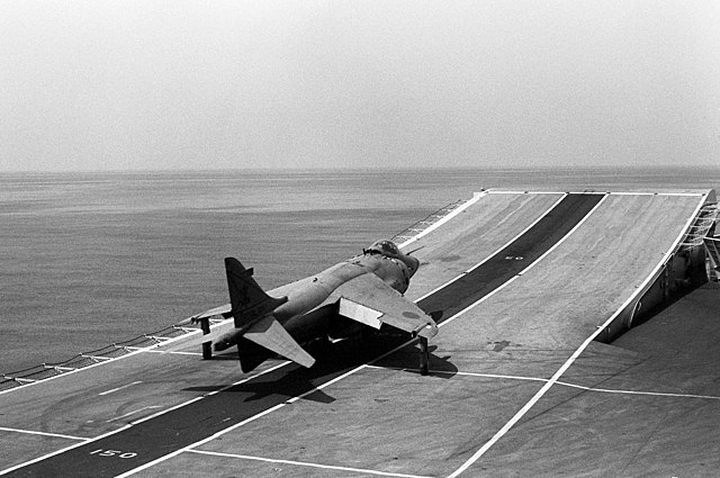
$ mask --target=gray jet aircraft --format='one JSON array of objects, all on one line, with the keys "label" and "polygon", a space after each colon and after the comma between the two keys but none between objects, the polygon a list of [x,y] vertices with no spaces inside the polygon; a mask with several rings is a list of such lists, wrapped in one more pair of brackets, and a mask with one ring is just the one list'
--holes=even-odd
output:
[{"label": "gray jet aircraft", "polygon": [[437,332],[437,324],[416,305],[402,296],[419,266],[419,260],[407,254],[403,254],[392,241],[382,240],[374,243],[361,254],[331,267],[317,274],[283,286],[273,291],[280,297],[269,297],[252,277],[254,269],[247,269],[235,258],[225,258],[225,264],[231,304],[207,311],[195,317],[196,321],[218,314],[234,317],[234,329],[213,341],[213,348],[218,352],[237,344],[243,373],[251,371],[271,355],[268,350],[306,367],[311,367],[316,361],[301,345],[321,337],[332,340],[346,338],[366,326],[379,330],[385,324],[422,338],[424,346]]}]

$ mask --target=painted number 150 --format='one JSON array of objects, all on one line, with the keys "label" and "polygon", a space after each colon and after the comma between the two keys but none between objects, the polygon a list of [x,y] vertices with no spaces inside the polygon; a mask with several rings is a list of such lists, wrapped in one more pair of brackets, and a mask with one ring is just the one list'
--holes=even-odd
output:
[{"label": "painted number 150", "polygon": [[117,457],[125,459],[133,458],[137,456],[137,453],[133,452],[124,452],[117,450],[110,450],[98,449],[91,452],[90,451],[90,455],[96,455],[104,457]]}]

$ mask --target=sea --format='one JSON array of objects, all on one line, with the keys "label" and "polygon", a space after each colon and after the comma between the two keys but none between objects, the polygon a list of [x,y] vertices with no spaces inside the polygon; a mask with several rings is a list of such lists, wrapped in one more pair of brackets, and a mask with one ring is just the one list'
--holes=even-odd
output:
[{"label": "sea", "polygon": [[705,189],[720,186],[720,164],[718,168],[512,169],[301,170],[0,173],[0,372],[11,373],[40,364],[59,363],[81,353],[167,327],[201,311],[229,302],[223,263],[224,257],[233,256],[254,269],[257,282],[267,289],[310,275],[355,254],[378,238],[389,238],[446,205],[471,197],[473,192],[491,188],[559,190],[630,190]]}]

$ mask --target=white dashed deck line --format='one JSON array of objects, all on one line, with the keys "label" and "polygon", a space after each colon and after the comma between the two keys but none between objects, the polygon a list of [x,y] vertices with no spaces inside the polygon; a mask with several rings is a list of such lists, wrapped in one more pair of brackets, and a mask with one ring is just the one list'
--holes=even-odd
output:
[{"label": "white dashed deck line", "polygon": [[[0,476],[17,469],[43,460],[80,446],[86,442],[99,440],[111,435],[124,431],[134,425],[154,418],[170,411],[183,407],[200,400],[205,396],[213,395],[285,366],[292,362],[286,361],[257,374],[234,383],[228,386],[161,411],[125,425],[118,429],[87,440],[81,443],[60,449],[34,459],[0,471]],[[78,369],[28,385],[28,386],[66,376],[112,362],[133,356],[137,354],[155,351],[174,342],[187,339],[189,336],[201,334],[201,330],[197,328],[197,331],[173,338],[160,344],[156,344],[135,350],[127,354]],[[473,197],[465,203],[454,210],[449,214],[416,236],[403,243],[401,247],[416,241],[420,237],[441,226],[476,202],[485,195],[486,191],[474,193]],[[280,407],[293,402],[355,372],[366,365],[363,365],[313,390],[300,395],[267,410],[241,423],[247,423]],[[156,462],[152,462],[133,470],[119,476],[128,476],[149,467]],[[402,347],[417,339],[412,340],[374,360],[377,361]],[[162,461],[176,455],[183,450],[179,450],[159,459]],[[24,386],[11,389],[0,391],[0,395],[24,388]],[[213,325],[218,326],[234,321],[230,318],[219,322]],[[232,431],[228,428],[225,432]],[[194,444],[190,446],[198,446]]]},{"label": "white dashed deck line", "polygon": [[[553,384],[561,384],[558,379],[567,369],[587,346],[605,327],[601,327],[582,345],[541,389],[495,436],[449,477],[455,477],[462,473],[478,459],[518,421],[546,392]],[[217,438],[231,431],[315,392],[331,385],[369,366],[364,364],[344,374],[309,391],[281,403],[217,433],[211,436],[123,474],[119,477],[129,476],[175,456],[183,452],[197,452],[194,448]],[[606,195],[579,223],[544,254],[518,274],[483,298],[444,321],[440,326],[445,325],[505,287],[537,263],[558,246],[579,227],[595,210],[605,200]],[[194,402],[203,398],[202,396],[176,406],[162,411],[114,431],[92,439],[84,439],[84,443],[88,441],[94,441],[125,430],[134,424],[142,422]],[[76,444],[8,469],[0,471],[1,475],[13,470],[58,454],[81,445]],[[461,212],[479,199],[485,192],[474,195],[472,199],[452,212],[445,222]],[[219,393],[238,384],[245,382],[270,371],[286,365],[290,362],[285,362],[261,373],[245,379],[209,394]],[[370,362],[372,364],[415,340],[415,338]],[[145,352],[159,346],[155,345],[111,360],[118,360],[141,352]],[[406,245],[417,240],[433,228],[429,228],[403,244]],[[625,305],[605,323],[610,323]],[[88,369],[101,364],[96,364],[76,371]],[[606,194],[600,193],[588,192],[585,194]],[[414,475],[390,475],[394,476],[416,476]],[[162,345],[175,341],[171,339]],[[663,262],[667,259],[668,253],[663,258]],[[638,292],[644,288],[645,283],[642,287],[638,288]],[[635,293],[627,302],[634,299]],[[681,240],[683,235],[679,236],[677,242]],[[181,339],[188,336],[181,336],[177,339]],[[690,221],[695,220],[693,215]],[[65,376],[73,372],[68,372]]]},{"label": "white dashed deck line", "polygon": [[156,413],[125,425],[117,429],[83,441],[73,445],[59,449],[36,458],[13,466],[0,471],[0,475],[6,474],[23,467],[43,460],[81,446],[87,443],[97,441],[126,430],[137,424],[151,419],[177,409],[188,405],[204,398],[204,397],[213,395],[268,373],[292,363],[288,361],[284,361],[279,364],[261,372],[236,382],[220,389],[187,401],[177,405],[160,411]]},{"label": "white dashed deck line", "polygon": [[[138,354],[147,352],[169,346],[178,341],[182,340],[186,340],[191,336],[202,334],[201,329],[195,329],[197,331],[171,338],[163,342],[153,344],[147,347],[138,348],[126,354],[116,357],[97,357],[85,355],[88,358],[96,358],[100,361],[91,365],[79,368],[29,383],[25,385],[0,391],[0,395],[7,394],[18,390],[22,390],[61,378],[66,377],[104,365],[129,358]],[[231,322],[234,319],[227,319],[216,324],[216,326]]]},{"label": "white dashed deck line", "polygon": [[99,393],[98,392],[98,396],[105,396],[116,392],[130,387],[139,384],[143,382],[141,381],[135,381],[119,387],[118,387]]},{"label": "white dashed deck line", "polygon": [[[146,347],[138,347],[126,346],[132,352],[116,357],[101,357],[85,356],[89,358],[96,358],[99,362],[83,367],[74,369],[55,376],[45,378],[41,380],[34,380],[22,386],[12,388],[0,391],[0,396],[6,394],[32,386],[68,376],[106,364],[125,359],[141,353],[157,351],[161,352],[182,354],[184,352],[162,350],[175,342],[185,340],[192,336],[202,334],[202,329],[192,329],[192,331],[180,336],[170,338]],[[473,193],[473,197],[453,210],[448,214],[418,234],[398,246],[403,247],[416,241],[425,235],[441,226],[475,203],[487,193],[487,191]],[[211,321],[213,328],[227,324],[235,320],[231,318],[217,321]],[[27,379],[18,378],[18,381]],[[184,330],[190,330],[186,328],[181,328]],[[219,309],[225,306],[219,306]]]},{"label": "white dashed deck line", "polygon": [[123,415],[116,417],[113,418],[106,421],[107,423],[111,423],[115,421],[123,419],[141,412],[145,410],[159,408],[161,408],[161,406],[146,406],[139,409],[135,410],[134,410]]},{"label": "white dashed deck line", "polygon": [[[297,401],[303,398],[327,387],[343,379],[366,366],[364,364],[343,374],[308,391],[287,400],[263,411],[231,426],[215,433],[215,434],[193,443],[152,461],[144,464],[136,468],[117,476],[116,478],[123,478],[144,470],[164,461],[216,439],[232,431]],[[217,393],[223,390],[218,390]]]},{"label": "white dashed deck line", "polygon": [[[191,450],[255,420],[273,412],[304,397],[344,379],[373,364],[417,340],[411,339],[406,342],[374,359],[343,374],[328,382],[324,383],[312,390],[291,398],[286,401],[257,414],[198,442],[192,444],[120,475],[115,478],[123,478],[134,474],[178,455],[184,451]],[[479,300],[442,322],[438,327],[442,327],[493,295],[518,278],[542,259],[564,241],[587,220],[590,215],[601,205],[607,196],[604,196],[586,215],[582,220],[545,253],[515,276]]]},{"label": "white dashed deck line", "polygon": [[330,465],[289,460],[268,458],[246,455],[207,451],[197,450],[187,450],[187,452],[220,457],[267,462],[272,463],[284,464],[308,467],[331,470],[359,473],[378,476],[382,476],[402,478],[433,478],[429,476],[388,472],[361,468],[350,467],[335,465]]}]

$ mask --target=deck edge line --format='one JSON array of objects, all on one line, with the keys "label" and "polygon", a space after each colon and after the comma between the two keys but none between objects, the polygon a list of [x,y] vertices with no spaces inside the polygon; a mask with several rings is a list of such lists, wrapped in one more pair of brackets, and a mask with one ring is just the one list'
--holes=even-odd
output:
[{"label": "deck edge line", "polygon": [[484,196],[488,194],[487,189],[482,191],[473,193],[473,197],[466,201],[465,203],[451,211],[451,212],[416,235],[401,244],[397,245],[400,249],[418,240],[429,233],[437,229],[454,218],[469,207],[479,201]]},{"label": "deck edge line", "polygon": [[566,193],[551,193],[554,194],[559,194],[560,198],[557,200],[528,226],[482,260],[457,276],[423,295],[414,301],[416,303],[428,297],[455,282],[479,267],[486,262],[497,255],[529,230],[545,217],[563,200],[569,195]]},{"label": "deck edge line", "polygon": [[446,478],[455,478],[464,472],[486,453],[499,440],[536,404],[570,367],[580,355],[605,328],[614,321],[617,316],[641,293],[643,293],[646,287],[679,246],[687,231],[694,221],[700,209],[706,201],[708,193],[705,193],[699,202],[690,218],[686,223],[667,251],[643,282],[617,310],[600,326],[594,331],[553,375],[518,412],[479,449],[464,463]]}]

